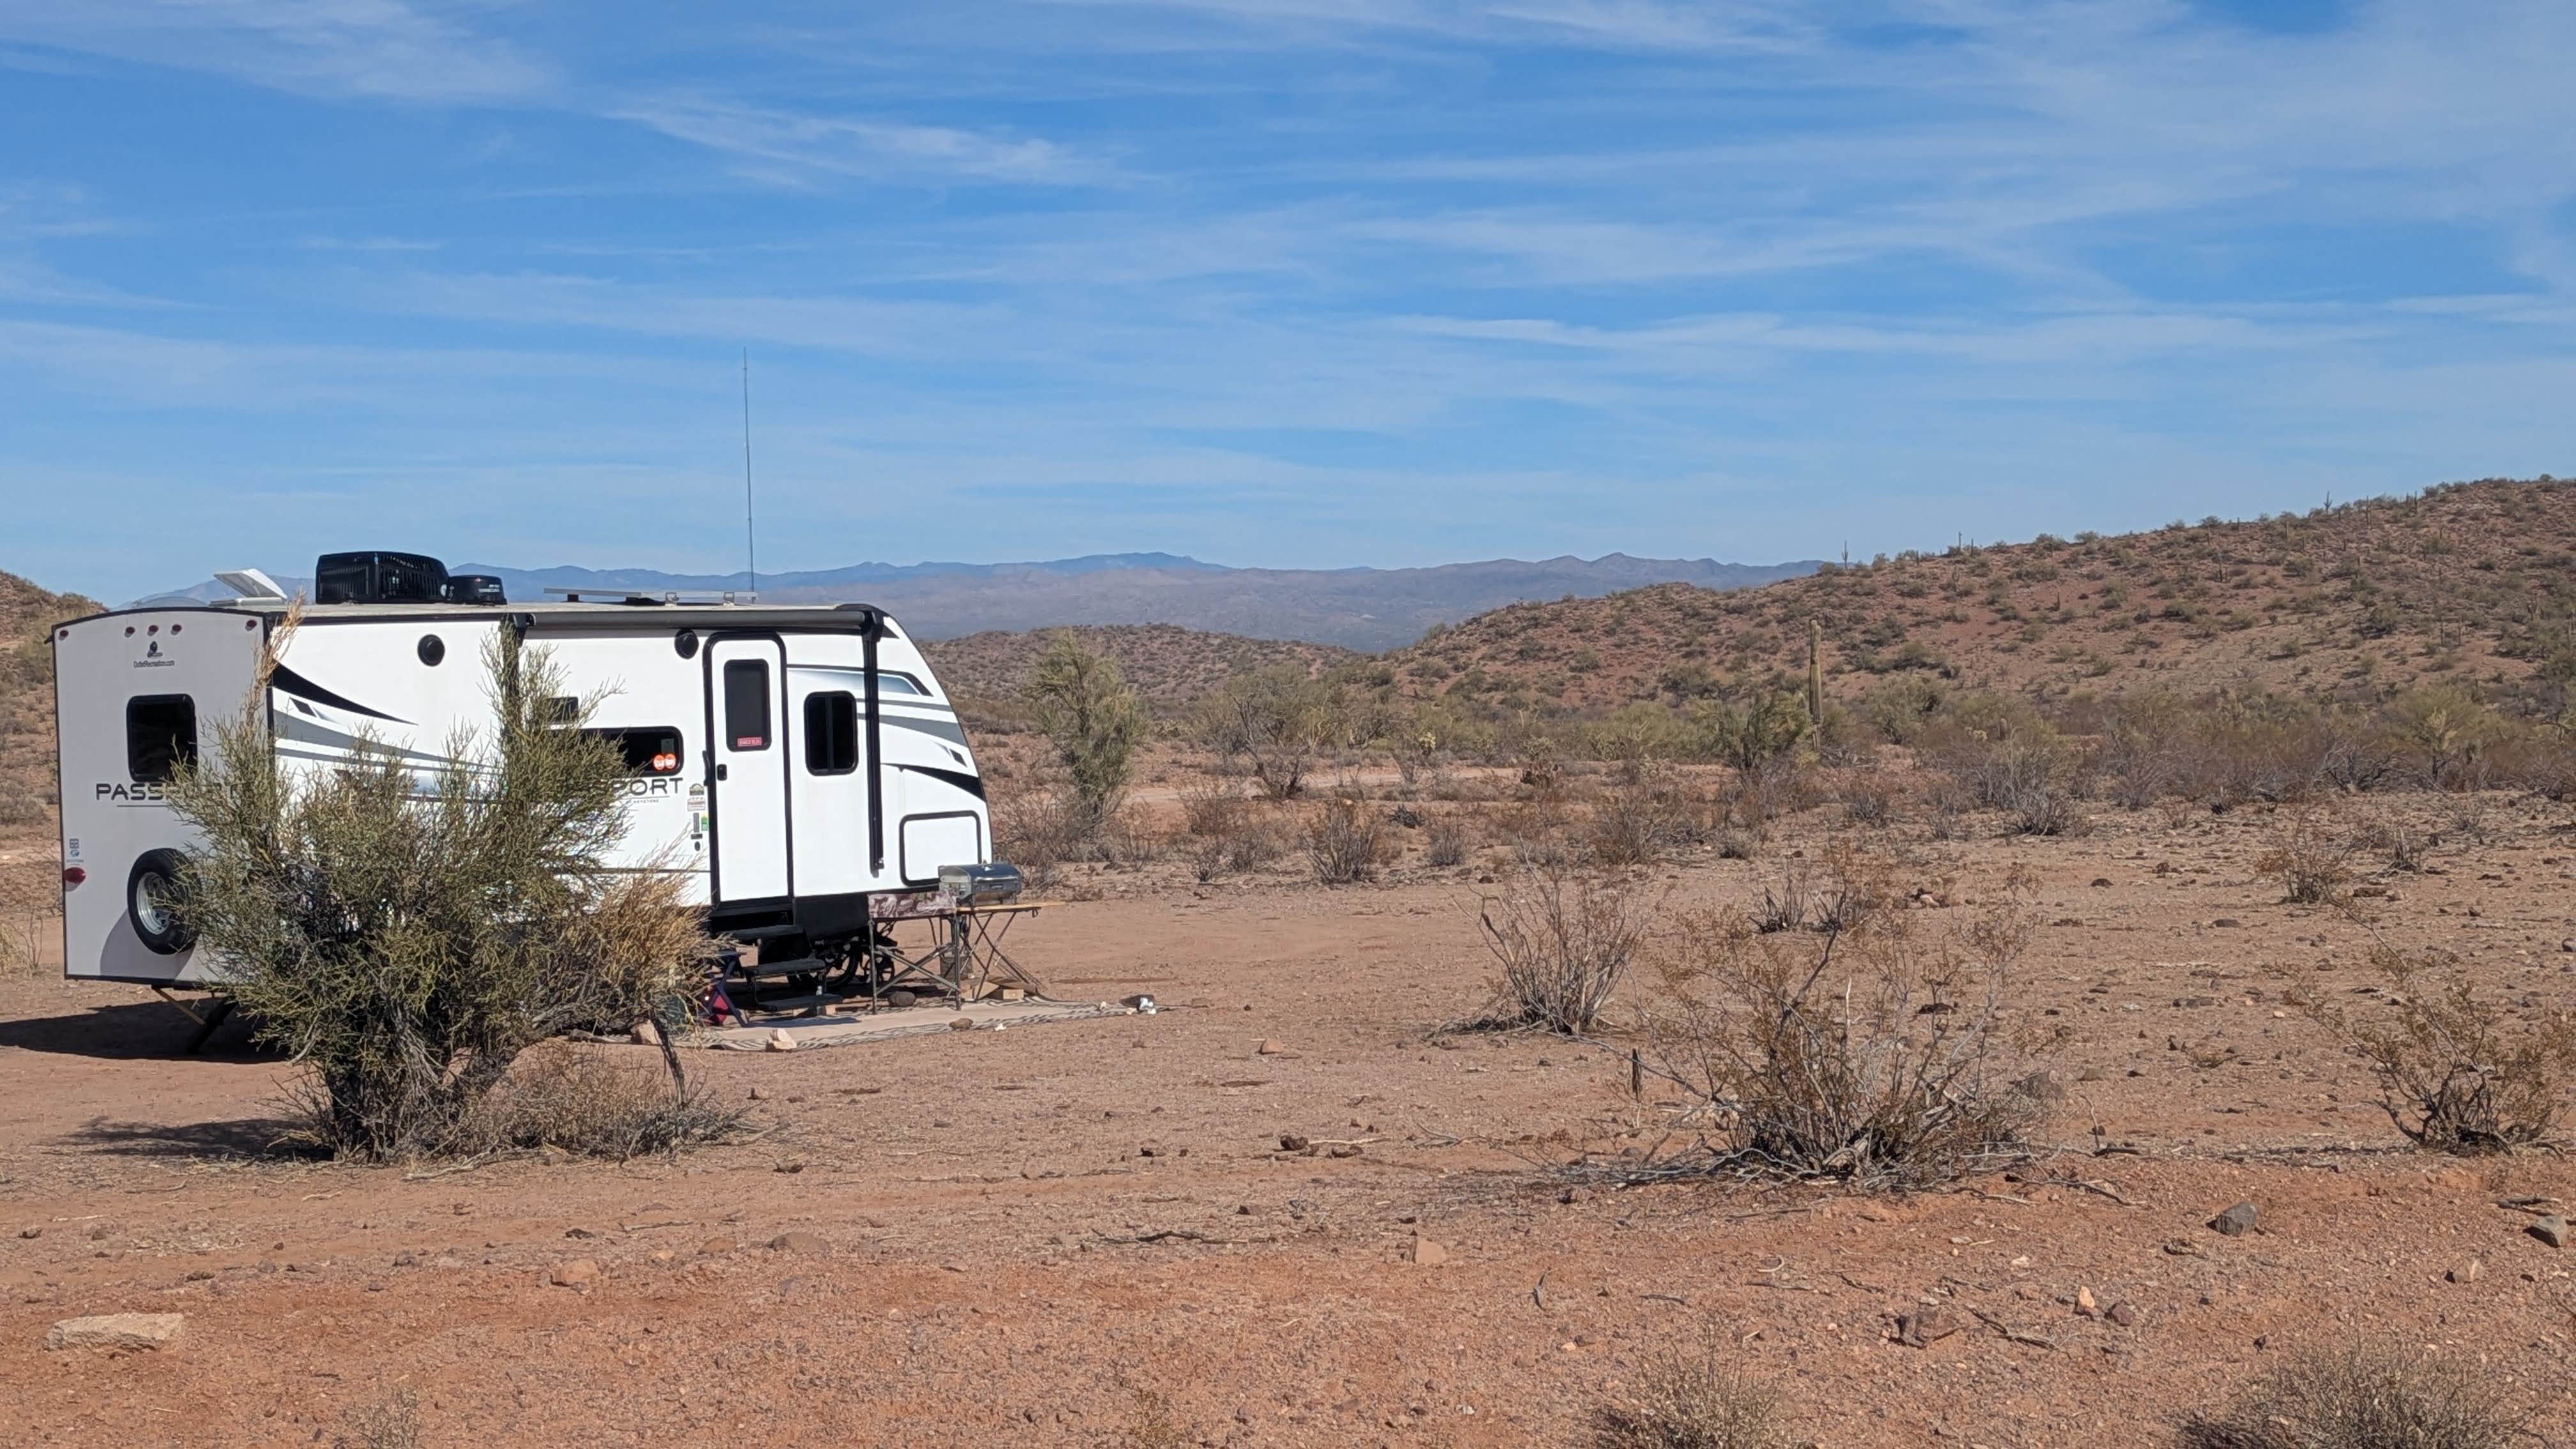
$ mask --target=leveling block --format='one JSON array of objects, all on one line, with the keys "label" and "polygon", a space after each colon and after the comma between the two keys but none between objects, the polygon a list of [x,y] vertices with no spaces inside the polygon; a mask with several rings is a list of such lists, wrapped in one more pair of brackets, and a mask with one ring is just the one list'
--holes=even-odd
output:
[{"label": "leveling block", "polygon": [[859,1016],[798,1017],[749,1026],[704,1028],[681,1039],[679,1044],[738,1051],[790,1050],[855,1044],[968,1029],[996,1030],[1048,1022],[1155,1014],[1159,1009],[1151,997],[1131,997],[1124,1000],[1081,1003],[1028,999],[1016,1001],[985,1000],[958,1006],[946,1004],[871,1011]]}]

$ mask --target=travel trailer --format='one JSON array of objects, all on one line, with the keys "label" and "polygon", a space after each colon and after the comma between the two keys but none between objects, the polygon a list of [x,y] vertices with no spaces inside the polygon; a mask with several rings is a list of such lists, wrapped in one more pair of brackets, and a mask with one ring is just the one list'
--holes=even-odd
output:
[{"label": "travel trailer", "polygon": [[[627,827],[614,865],[677,869],[718,934],[763,942],[766,958],[812,969],[866,955],[872,918],[940,886],[943,867],[972,879],[1016,875],[993,867],[985,790],[960,720],[918,648],[895,621],[871,606],[777,607],[737,599],[585,592],[542,603],[511,603],[493,578],[449,575],[433,558],[376,552],[324,556],[311,603],[282,642],[265,701],[268,745],[282,769],[327,770],[361,748],[388,750],[434,770],[459,734],[491,721],[484,649],[503,630],[549,652],[573,695],[599,700],[587,727],[610,738],[627,762]],[[162,985],[220,983],[223,965],[199,952],[170,908],[181,860],[196,843],[165,802],[167,783],[245,703],[266,645],[290,611],[282,590],[254,570],[219,576],[242,596],[208,605],[144,605],[55,626],[66,976]]]}]

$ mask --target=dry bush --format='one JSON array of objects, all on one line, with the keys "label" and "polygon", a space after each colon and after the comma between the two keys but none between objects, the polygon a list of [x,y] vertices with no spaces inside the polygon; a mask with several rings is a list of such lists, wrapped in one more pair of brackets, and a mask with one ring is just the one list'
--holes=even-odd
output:
[{"label": "dry bush", "polygon": [[731,1136],[743,1126],[742,1113],[722,1105],[704,1090],[679,1087],[660,1069],[619,1062],[605,1052],[554,1041],[523,1054],[501,1084],[474,1105],[460,1124],[456,1149],[471,1155],[549,1146],[578,1155],[623,1161]]},{"label": "dry bush", "polygon": [[1633,1387],[1601,1412],[1599,1443],[1606,1449],[1793,1449],[1802,1442],[1792,1435],[1777,1387],[1738,1368],[1720,1333],[1710,1330],[1695,1349],[1673,1349],[1657,1354],[1642,1365]]},{"label": "dry bush", "polygon": [[2486,1371],[2452,1359],[2418,1356],[2399,1350],[2355,1347],[2299,1353],[2259,1378],[2225,1408],[2189,1417],[2178,1436],[2179,1449],[2499,1449],[2526,1441],[2530,1415],[2513,1404]]},{"label": "dry bush", "polygon": [[1634,892],[1616,883],[1569,876],[1558,869],[1527,870],[1513,893],[1484,899],[1479,908],[1479,929],[1502,974],[1491,1006],[1473,1025],[1489,1029],[1538,1029],[1580,1037],[1591,1030],[1646,939],[1653,912]]},{"label": "dry bush", "polygon": [[2351,880],[2350,862],[2360,843],[2333,812],[2300,808],[2275,821],[2266,852],[2255,861],[2256,872],[2282,880],[2288,904],[2325,904],[2340,899],[2341,888]]},{"label": "dry bush", "polygon": [[2387,979],[2392,1018],[2366,1020],[2324,1002],[2304,1002],[2299,1009],[2369,1061],[2381,1087],[2383,1107],[2400,1132],[2423,1148],[2465,1155],[2505,1152],[2545,1141],[2576,1069],[2576,1018],[2561,1009],[2528,1021],[2512,1022],[2501,1008],[2477,999],[2455,957],[2435,950],[2412,956],[2381,946],[2373,960]]},{"label": "dry bush", "polygon": [[1665,1169],[1773,1173],[1898,1187],[1946,1179],[2018,1150],[2049,1115],[2045,1095],[2012,1085],[2033,1049],[2009,1030],[2006,1005],[2014,965],[2028,943],[2033,921],[2021,902],[2027,883],[2016,879],[1996,904],[1960,926],[1933,929],[1915,911],[1866,911],[1851,928],[1765,933],[1734,910],[1693,914],[1657,965],[1665,993],[1646,1016],[1650,1070],[1683,1090],[1689,1119],[1707,1130],[1713,1161]]},{"label": "dry bush", "polygon": [[2433,841],[2401,817],[2391,813],[2374,821],[2360,832],[2357,842],[2361,847],[2385,852],[2391,869],[2409,873],[2419,873],[2425,868]]},{"label": "dry bush", "polygon": [[1331,746],[1340,732],[1348,705],[1337,683],[1311,677],[1301,665],[1283,664],[1232,678],[1199,705],[1199,733],[1229,766],[1239,761],[1270,799],[1283,801],[1299,795],[1317,756]]},{"label": "dry bush", "polygon": [[1029,789],[1011,792],[990,803],[995,857],[1020,867],[1027,889],[1038,894],[1053,890],[1062,883],[1064,865],[1080,856],[1084,846],[1079,807],[1070,793],[1060,787],[1041,784]]},{"label": "dry bush", "polygon": [[1855,826],[1883,827],[1893,822],[1902,790],[1892,777],[1881,769],[1846,769],[1833,781],[1832,797],[1844,807],[1847,820]]},{"label": "dry bush", "polygon": [[1673,780],[1665,776],[1642,774],[1605,792],[1595,806],[1584,834],[1584,845],[1596,864],[1613,867],[1643,864],[1658,860],[1686,841],[1693,833],[1689,802]]},{"label": "dry bush", "polygon": [[1423,864],[1436,868],[1454,867],[1465,863],[1472,845],[1472,838],[1467,820],[1455,813],[1430,817],[1426,822]]},{"label": "dry bush", "polygon": [[1765,887],[1763,902],[1748,919],[1756,933],[1766,934],[1794,930],[1841,932],[1857,928],[1868,915],[1892,904],[1895,894],[1892,875],[1882,863],[1837,843],[1817,862],[1793,856],[1783,863],[1781,885],[1776,889]]},{"label": "dry bush", "polygon": [[1187,834],[1202,837],[1222,837],[1236,830],[1251,807],[1232,779],[1211,777],[1182,785],[1177,792]]},{"label": "dry bush", "polygon": [[1227,873],[1239,874],[1267,867],[1287,851],[1281,828],[1248,806],[1229,815],[1216,833],[1196,837],[1189,851],[1196,878],[1203,884]]},{"label": "dry bush", "polygon": [[1342,795],[1327,802],[1307,825],[1304,844],[1317,881],[1332,886],[1373,880],[1392,852],[1385,821],[1359,801]]}]

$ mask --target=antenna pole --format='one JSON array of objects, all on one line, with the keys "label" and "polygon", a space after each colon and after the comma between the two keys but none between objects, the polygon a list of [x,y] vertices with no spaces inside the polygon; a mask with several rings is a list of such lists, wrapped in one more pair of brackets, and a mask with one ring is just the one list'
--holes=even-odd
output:
[{"label": "antenna pole", "polygon": [[746,550],[748,587],[746,593],[757,595],[756,536],[754,526],[750,396],[748,370],[748,355],[746,347],[742,355],[742,390],[744,453]]}]

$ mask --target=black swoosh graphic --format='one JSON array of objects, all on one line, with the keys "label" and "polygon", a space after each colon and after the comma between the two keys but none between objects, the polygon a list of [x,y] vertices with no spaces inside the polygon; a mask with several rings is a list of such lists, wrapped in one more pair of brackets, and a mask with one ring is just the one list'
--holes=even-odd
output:
[{"label": "black swoosh graphic", "polygon": [[412,723],[359,704],[335,692],[318,685],[288,667],[280,665],[274,669],[271,679],[272,686],[313,702],[396,723]]},{"label": "black swoosh graphic", "polygon": [[923,774],[940,780],[964,791],[980,800],[987,799],[984,784],[978,777],[961,772],[939,768],[896,763],[894,768]]}]

